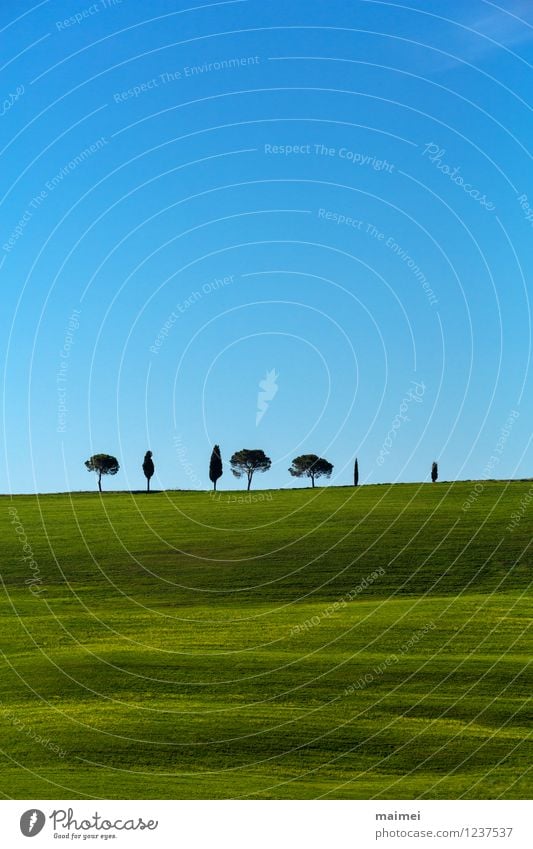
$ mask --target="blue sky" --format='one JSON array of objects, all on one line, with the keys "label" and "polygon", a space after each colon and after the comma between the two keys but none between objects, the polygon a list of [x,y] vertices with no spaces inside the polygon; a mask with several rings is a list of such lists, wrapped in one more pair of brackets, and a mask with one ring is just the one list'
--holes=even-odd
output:
[{"label": "blue sky", "polygon": [[361,482],[427,480],[432,460],[438,460],[442,479],[533,475],[530,307],[533,211],[530,108],[533,14],[528,2],[300,2],[136,3],[132,1],[6,3],[0,11],[3,44],[1,140],[2,282],[3,442],[0,491],[11,493],[95,488],[82,462],[95,452],[116,454],[122,469],[107,488],[143,487],[141,464],[146,449],[154,451],[157,488],[207,488],[211,444],[220,443],[225,469],[220,488],[242,487],[229,473],[229,456],[242,447],[263,448],[274,464],[254,487],[295,486],[286,469],[298,453],[318,453],[334,463],[334,484],[350,484],[354,455],[358,454]]}]

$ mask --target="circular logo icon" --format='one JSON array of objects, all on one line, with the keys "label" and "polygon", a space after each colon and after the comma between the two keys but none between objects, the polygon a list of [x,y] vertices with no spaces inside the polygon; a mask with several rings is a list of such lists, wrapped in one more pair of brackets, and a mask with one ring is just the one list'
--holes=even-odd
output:
[{"label": "circular logo icon", "polygon": [[22,814],[20,821],[20,828],[23,835],[27,837],[33,837],[40,833],[45,824],[46,818],[44,813],[37,809],[31,809]]}]

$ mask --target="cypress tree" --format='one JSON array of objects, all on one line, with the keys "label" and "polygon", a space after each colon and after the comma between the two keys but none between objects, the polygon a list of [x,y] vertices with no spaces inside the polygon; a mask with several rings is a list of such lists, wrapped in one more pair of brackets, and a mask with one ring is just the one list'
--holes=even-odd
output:
[{"label": "cypress tree", "polygon": [[214,491],[216,491],[217,480],[223,475],[223,466],[219,446],[215,444],[211,455],[209,469],[209,477],[213,485]]},{"label": "cypress tree", "polygon": [[147,451],[144,458],[142,466],[144,474],[147,480],[147,492],[150,492],[150,480],[154,473],[155,469],[152,457],[153,456],[151,451]]}]

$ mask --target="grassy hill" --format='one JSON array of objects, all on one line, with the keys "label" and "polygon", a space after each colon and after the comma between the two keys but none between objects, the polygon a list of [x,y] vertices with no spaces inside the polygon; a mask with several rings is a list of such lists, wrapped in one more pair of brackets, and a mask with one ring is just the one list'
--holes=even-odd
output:
[{"label": "grassy hill", "polygon": [[[472,482],[454,484],[375,486],[254,492],[249,503],[240,495],[176,492],[146,494],[88,493],[1,498],[2,547],[1,646],[4,660],[0,668],[1,792],[12,798],[497,798],[524,798],[532,794],[527,772],[531,764],[531,644],[526,635],[531,621],[532,508],[520,507],[532,482],[484,482],[477,495]],[[510,530],[511,513],[521,517]]]}]

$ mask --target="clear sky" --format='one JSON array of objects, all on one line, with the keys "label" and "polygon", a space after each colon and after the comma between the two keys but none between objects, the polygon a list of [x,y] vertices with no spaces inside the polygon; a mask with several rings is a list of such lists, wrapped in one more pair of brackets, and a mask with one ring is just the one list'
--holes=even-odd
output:
[{"label": "clear sky", "polygon": [[229,456],[240,447],[261,448],[272,458],[272,470],[254,481],[254,487],[299,486],[286,470],[297,453],[316,453],[333,462],[335,484],[350,484],[356,453],[362,482],[427,480],[433,459],[439,462],[441,479],[533,476],[530,290],[533,223],[531,124],[533,9],[529,0],[409,0],[405,4],[373,0],[188,2],[119,0],[84,2],[4,0],[0,9],[2,49],[0,278],[2,283],[3,441],[0,492],[24,492],[95,488],[83,464],[93,452],[115,454],[122,469],[106,488],[142,488],[142,459],[147,448],[155,454],[154,488],[207,488],[210,448],[220,442],[225,471],[220,488],[240,488],[229,470]]}]

